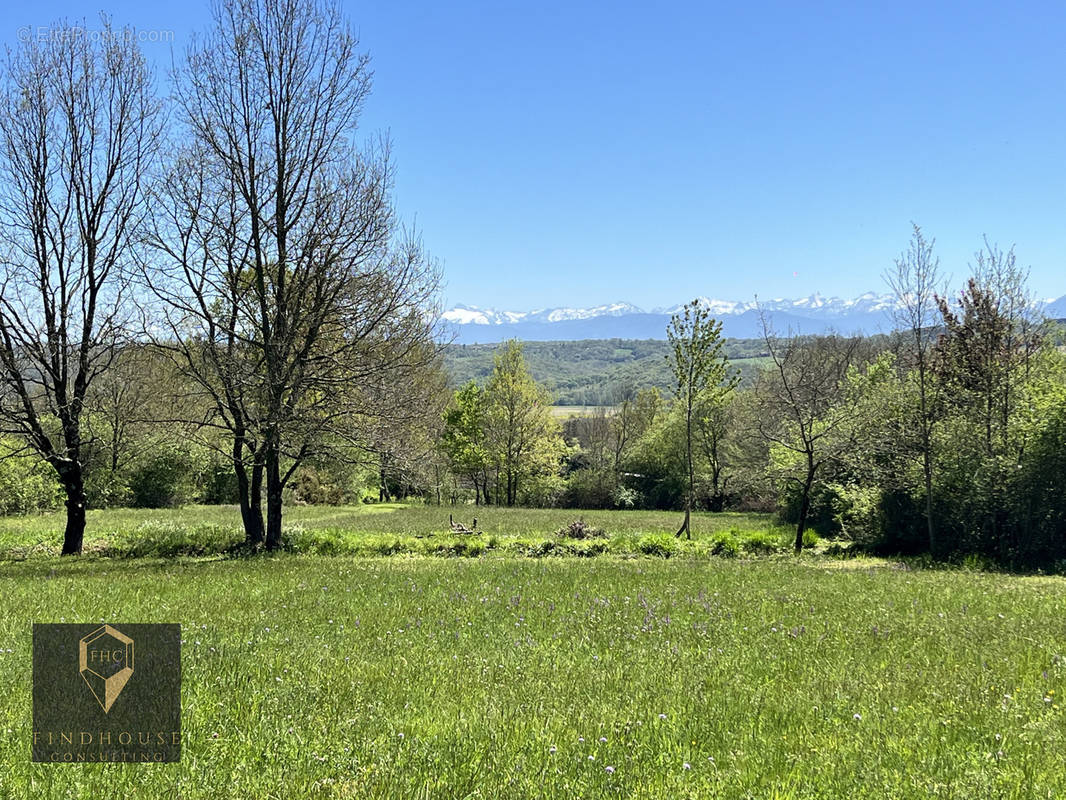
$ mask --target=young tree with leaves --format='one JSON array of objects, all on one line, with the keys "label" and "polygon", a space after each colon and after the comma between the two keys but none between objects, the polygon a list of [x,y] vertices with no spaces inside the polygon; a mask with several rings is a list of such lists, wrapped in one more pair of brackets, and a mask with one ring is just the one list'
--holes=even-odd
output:
[{"label": "young tree with leaves", "polygon": [[[518,501],[520,485],[525,479],[541,474],[553,473],[558,469],[564,448],[559,424],[551,415],[551,396],[530,375],[523,356],[521,344],[512,339],[497,352],[493,372],[485,388],[486,442],[490,461],[495,467],[497,487],[497,501],[513,507]],[[501,488],[504,496],[498,497]]]},{"label": "young tree with leaves", "polygon": [[673,316],[667,330],[675,388],[676,401],[681,405],[684,414],[687,478],[684,521],[675,536],[691,538],[691,513],[695,487],[695,474],[693,454],[693,427],[697,410],[701,405],[705,409],[724,402],[739,383],[739,371],[730,368],[729,361],[723,351],[724,341],[721,335],[722,323],[714,319],[700,300],[694,300]]},{"label": "young tree with leaves", "polygon": [[486,436],[486,394],[473,380],[456,391],[444,414],[444,423],[440,445],[446,456],[452,472],[459,479],[469,481],[475,491],[475,506],[490,502],[489,490],[488,455]]}]

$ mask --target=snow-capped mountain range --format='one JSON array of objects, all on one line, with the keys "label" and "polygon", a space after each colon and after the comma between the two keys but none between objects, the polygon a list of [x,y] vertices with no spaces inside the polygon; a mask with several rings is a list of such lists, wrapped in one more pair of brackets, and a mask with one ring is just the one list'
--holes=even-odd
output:
[{"label": "snow-capped mountain range", "polygon": [[[442,319],[454,334],[457,344],[494,343],[511,338],[537,341],[617,338],[640,339],[664,339],[670,316],[680,310],[682,306],[645,310],[625,301],[587,308],[560,307],[523,312],[497,310],[459,304],[442,314]],[[854,298],[824,297],[818,293],[799,299],[776,298],[771,300],[734,301],[700,297],[700,303],[723,322],[723,334],[736,338],[748,338],[761,335],[759,312],[760,307],[780,332],[820,333],[832,329],[842,333],[873,333],[890,331],[893,326],[892,312],[898,304],[894,295],[868,292]],[[1066,299],[1047,300],[1046,314],[1054,318],[1066,317]]]}]

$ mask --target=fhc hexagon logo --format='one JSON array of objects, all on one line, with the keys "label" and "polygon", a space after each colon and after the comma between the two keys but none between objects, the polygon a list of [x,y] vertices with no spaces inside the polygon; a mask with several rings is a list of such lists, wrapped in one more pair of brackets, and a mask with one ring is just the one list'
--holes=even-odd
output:
[{"label": "fhc hexagon logo", "polygon": [[180,625],[168,623],[138,624],[120,622],[113,624],[33,624],[33,709],[32,760],[56,763],[79,762],[118,762],[141,763],[180,761],[181,740],[180,686],[181,682]]},{"label": "fhc hexagon logo", "polygon": [[105,713],[109,711],[134,673],[134,640],[109,625],[104,625],[79,641],[79,672]]}]

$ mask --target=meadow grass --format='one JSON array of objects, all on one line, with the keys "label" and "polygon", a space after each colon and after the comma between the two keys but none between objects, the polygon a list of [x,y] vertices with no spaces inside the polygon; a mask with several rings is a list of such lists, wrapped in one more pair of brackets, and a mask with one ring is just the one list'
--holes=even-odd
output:
[{"label": "meadow grass", "polygon": [[[1052,797],[1066,791],[1061,761],[1066,729],[1060,701],[1066,675],[1064,579],[946,571],[922,571],[811,559],[481,559],[312,557],[287,554],[253,559],[126,560],[37,558],[0,565],[5,612],[0,621],[0,797],[49,798],[173,797],[188,798],[595,798]],[[30,622],[181,622],[184,758],[167,765],[47,765],[30,763]]]},{"label": "meadow grass", "polygon": [[[775,525],[771,515],[748,513],[696,514],[694,519],[695,535],[691,541],[673,537],[682,517],[679,513],[654,511],[580,511],[569,509],[527,509],[492,507],[375,504],[343,507],[297,506],[285,508],[285,548],[296,553],[328,555],[386,555],[407,554],[452,556],[651,555],[733,555],[759,549],[786,550],[792,534],[790,529]],[[176,509],[118,509],[89,511],[84,552],[91,556],[209,556],[233,551],[243,540],[238,510],[232,506],[193,506]],[[59,554],[64,520],[62,512],[0,519],[0,559],[18,559]],[[602,530],[607,536],[595,541],[569,541],[556,533],[578,518]],[[477,517],[477,536],[453,535],[448,515],[470,527]]]}]

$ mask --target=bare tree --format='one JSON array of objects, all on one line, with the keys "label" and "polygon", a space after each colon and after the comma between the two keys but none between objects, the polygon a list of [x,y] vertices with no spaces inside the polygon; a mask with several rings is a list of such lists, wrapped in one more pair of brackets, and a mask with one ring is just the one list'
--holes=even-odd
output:
[{"label": "bare tree", "polygon": [[159,139],[162,121],[161,107],[153,93],[153,78],[130,30],[115,30],[105,17],[100,37],[77,35],[73,29],[57,25],[44,41],[30,41],[8,55],[0,129],[0,236],[3,242],[0,294],[0,423],[7,432],[15,433],[54,468],[66,495],[67,518],[62,553],[80,553],[86,520],[84,417],[91,384],[107,369],[127,333],[132,238],[145,210],[144,180]]},{"label": "bare tree", "polygon": [[380,379],[401,382],[435,358],[433,318],[440,269],[426,255],[418,238],[399,229],[390,198],[392,171],[387,142],[360,152],[351,141],[372,80],[367,60],[335,3],[312,0],[220,0],[213,8],[213,28],[203,42],[189,49],[174,92],[189,143],[160,192],[169,220],[151,239],[163,261],[152,266],[152,285],[165,305],[168,346],[209,401],[213,423],[230,434],[247,537],[253,544],[264,539],[259,499],[265,484],[266,504],[265,545],[275,549],[281,542],[282,490],[300,462],[324,447],[355,440],[360,428],[351,419],[376,412],[373,388]]},{"label": "bare tree", "polygon": [[940,273],[939,260],[933,255],[934,240],[926,240],[919,226],[912,223],[913,230],[909,247],[895,260],[893,269],[885,274],[885,279],[896,296],[895,320],[898,328],[910,338],[909,360],[915,372],[919,399],[918,420],[919,446],[921,454],[925,495],[925,514],[930,553],[938,554],[938,546],[934,516],[933,478],[934,470],[934,428],[938,417],[937,398],[939,383],[934,380],[931,364],[932,350],[941,316],[936,299],[946,293],[944,281]]},{"label": "bare tree", "polygon": [[754,388],[764,413],[757,415],[756,423],[760,436],[769,443],[795,455],[800,463],[799,469],[787,471],[786,479],[793,481],[800,492],[800,505],[794,549],[801,552],[814,483],[825,467],[838,459],[853,446],[855,435],[853,423],[857,413],[856,406],[846,391],[846,379],[849,368],[859,360],[861,340],[857,337],[824,336],[818,337],[779,337],[774,333],[767,317],[761,313],[764,340],[773,366],[762,375]]}]

